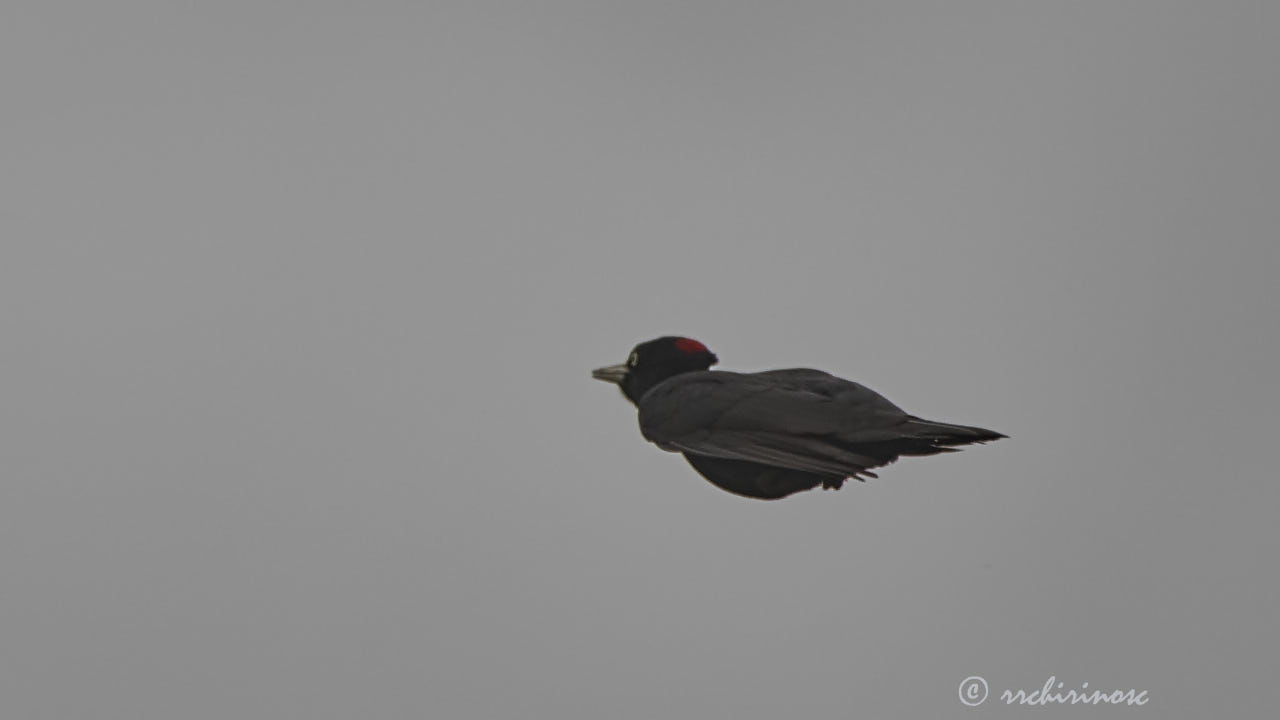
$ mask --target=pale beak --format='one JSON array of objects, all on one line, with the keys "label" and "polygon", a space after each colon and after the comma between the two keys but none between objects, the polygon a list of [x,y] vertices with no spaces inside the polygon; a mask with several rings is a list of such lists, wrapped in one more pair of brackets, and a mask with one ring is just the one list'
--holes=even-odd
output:
[{"label": "pale beak", "polygon": [[591,374],[594,379],[600,380],[616,384],[621,384],[629,372],[630,368],[625,364],[619,364],[593,370]]}]

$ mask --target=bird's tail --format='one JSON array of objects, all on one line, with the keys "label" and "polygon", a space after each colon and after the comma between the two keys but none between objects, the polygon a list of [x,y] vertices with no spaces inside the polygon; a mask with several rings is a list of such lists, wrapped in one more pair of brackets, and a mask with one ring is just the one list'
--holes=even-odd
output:
[{"label": "bird's tail", "polygon": [[917,439],[932,441],[936,445],[948,446],[987,442],[1008,437],[1005,435],[985,428],[930,421],[912,415],[903,428],[906,434]]},{"label": "bird's tail", "polygon": [[1007,437],[1003,434],[983,428],[931,421],[910,415],[907,422],[894,429],[900,432],[899,437],[887,440],[845,444],[846,449],[875,459],[881,464],[888,463],[900,456],[925,456],[958,451],[957,446],[987,442]]}]

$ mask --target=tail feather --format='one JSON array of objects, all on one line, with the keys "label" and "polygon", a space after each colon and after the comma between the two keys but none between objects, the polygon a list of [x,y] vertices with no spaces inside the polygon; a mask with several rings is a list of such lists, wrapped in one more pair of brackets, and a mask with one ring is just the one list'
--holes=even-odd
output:
[{"label": "tail feather", "polygon": [[930,440],[943,445],[961,445],[973,443],[982,443],[1008,437],[1006,435],[980,427],[937,422],[911,416],[904,428],[910,437]]},{"label": "tail feather", "polygon": [[913,416],[900,427],[902,436],[890,440],[856,443],[842,443],[845,449],[858,454],[874,458],[881,464],[890,463],[900,456],[925,456],[959,451],[957,446],[987,442],[1008,437],[1003,434],[983,428],[931,421]]}]

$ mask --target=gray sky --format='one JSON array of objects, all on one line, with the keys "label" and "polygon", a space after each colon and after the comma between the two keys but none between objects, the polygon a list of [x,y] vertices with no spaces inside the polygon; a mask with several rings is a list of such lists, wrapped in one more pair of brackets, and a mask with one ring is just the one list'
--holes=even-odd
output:
[{"label": "gray sky", "polygon": [[[1265,2],[463,3],[12,3],[0,10],[0,332],[0,708],[7,719],[953,717],[1264,717],[1280,702],[1275,447],[1280,195],[1280,6]],[[863,382],[917,415],[996,428],[1012,439],[947,457],[905,459],[871,483],[765,503],[723,493],[639,436],[633,409],[587,371],[625,358],[634,343],[672,332],[704,340],[731,370],[811,365]],[[998,691],[1038,688],[1052,675],[1071,687],[1147,689],[1147,708],[1006,708]],[[960,705],[956,687],[968,675],[984,675],[993,693],[980,713]]]}]

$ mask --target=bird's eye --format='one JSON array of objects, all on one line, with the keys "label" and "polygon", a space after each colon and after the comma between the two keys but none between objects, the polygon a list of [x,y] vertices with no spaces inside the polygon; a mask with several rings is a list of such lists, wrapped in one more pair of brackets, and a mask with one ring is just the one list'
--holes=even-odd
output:
[{"label": "bird's eye", "polygon": [[626,364],[630,367],[635,367],[638,363],[639,358],[637,352],[632,352],[629,357]]}]

